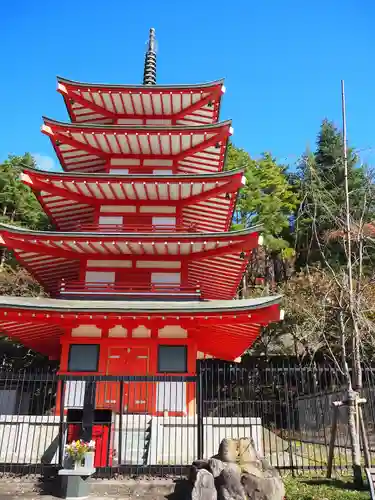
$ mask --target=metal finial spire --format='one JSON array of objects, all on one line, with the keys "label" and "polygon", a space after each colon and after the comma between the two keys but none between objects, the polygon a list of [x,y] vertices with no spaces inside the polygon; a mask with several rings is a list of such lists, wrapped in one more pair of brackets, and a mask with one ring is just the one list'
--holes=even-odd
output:
[{"label": "metal finial spire", "polygon": [[155,29],[151,27],[149,34],[149,39],[146,53],[145,58],[144,72],[143,83],[145,85],[156,85],[156,48],[155,33]]}]

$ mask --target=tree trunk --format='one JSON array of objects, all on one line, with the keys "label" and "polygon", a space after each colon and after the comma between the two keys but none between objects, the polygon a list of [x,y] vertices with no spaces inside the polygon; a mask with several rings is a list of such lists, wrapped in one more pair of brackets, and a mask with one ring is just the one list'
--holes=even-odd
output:
[{"label": "tree trunk", "polygon": [[348,424],[350,441],[351,443],[352,465],[353,470],[354,484],[360,489],[363,485],[361,465],[360,439],[359,432],[357,409],[357,403],[358,393],[350,389],[349,388],[347,395]]}]

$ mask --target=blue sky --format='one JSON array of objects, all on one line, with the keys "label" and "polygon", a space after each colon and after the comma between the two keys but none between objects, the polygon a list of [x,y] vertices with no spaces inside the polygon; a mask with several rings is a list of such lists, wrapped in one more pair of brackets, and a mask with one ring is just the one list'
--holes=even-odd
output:
[{"label": "blue sky", "polygon": [[28,151],[38,155],[40,166],[52,168],[58,164],[48,139],[40,133],[41,116],[45,115],[58,120],[68,120],[62,98],[56,91],[56,75],[88,82],[141,83],[145,46],[150,26],[155,27],[158,41],[158,83],[196,83],[225,77],[227,92],[224,98],[221,119],[233,118],[235,144],[246,149],[255,157],[267,149],[279,159],[292,164],[309,144],[312,148],[322,119],[326,117],[340,124],[340,79],[345,79],[347,98],[348,135],[351,144],[362,150],[363,161],[375,163],[375,3],[370,0],[308,0],[235,0],[231,2],[220,0],[142,0],[65,0],[61,3],[50,0],[3,1],[0,36],[1,53],[0,78],[1,104],[0,159],[4,159],[8,153],[19,154]]}]

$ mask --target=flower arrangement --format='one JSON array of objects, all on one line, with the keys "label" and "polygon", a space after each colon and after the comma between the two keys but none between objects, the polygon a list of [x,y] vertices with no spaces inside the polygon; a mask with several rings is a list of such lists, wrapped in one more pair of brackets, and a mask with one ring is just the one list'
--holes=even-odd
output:
[{"label": "flower arrangement", "polygon": [[84,460],[86,453],[93,452],[95,451],[95,441],[92,440],[88,442],[81,440],[76,440],[78,441],[73,441],[65,446],[66,455],[75,462],[81,462]]}]

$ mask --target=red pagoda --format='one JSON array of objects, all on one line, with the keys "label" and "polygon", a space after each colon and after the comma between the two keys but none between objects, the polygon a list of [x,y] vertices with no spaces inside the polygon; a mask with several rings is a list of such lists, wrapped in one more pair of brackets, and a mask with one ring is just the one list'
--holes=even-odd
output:
[{"label": "red pagoda", "polygon": [[[154,33],[151,29],[146,59],[143,85],[115,85],[79,83],[58,77],[58,92],[62,95],[70,117],[69,124],[45,118],[42,130],[50,139],[63,169],[61,173],[25,168],[21,178],[33,191],[55,227],[56,231],[36,231],[0,224],[1,244],[13,251],[16,258],[47,291],[51,298],[0,297],[0,322],[2,332],[29,348],[60,361],[60,374],[128,375],[195,374],[196,360],[208,357],[235,360],[252,345],[263,325],[280,320],[279,297],[234,300],[251,253],[258,245],[261,226],[233,232],[230,227],[238,190],[245,182],[244,169],[224,171],[225,153],[232,130],[230,121],[219,122],[220,101],[225,90],[222,80],[196,85],[157,85]],[[139,389],[127,403],[126,412],[156,414],[160,410],[154,397],[139,397]],[[187,384],[181,414],[192,415],[195,411],[194,384]],[[95,407],[120,411],[118,398],[101,396],[99,391]],[[163,411],[174,414],[173,400]]]}]

